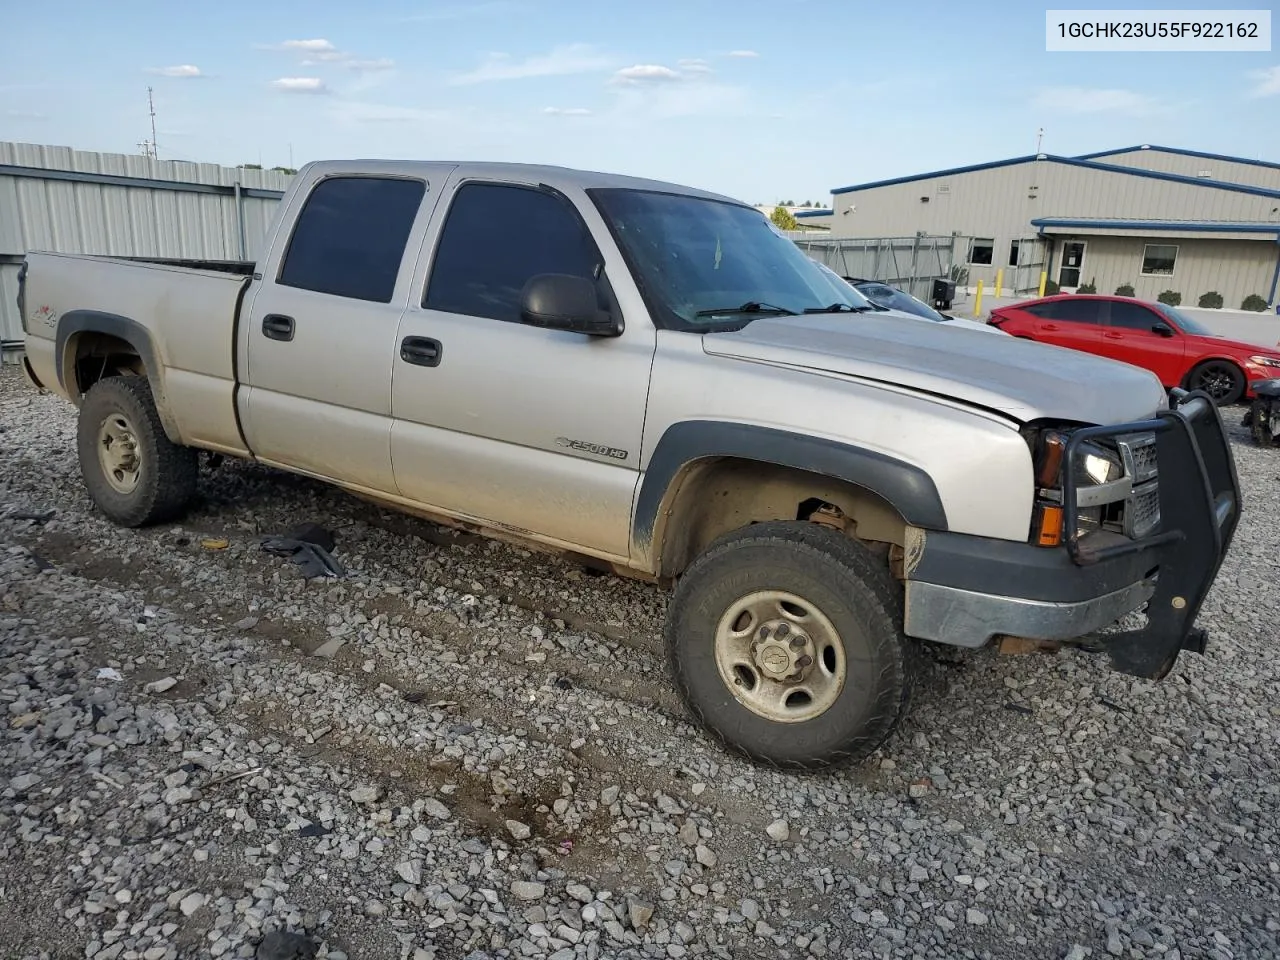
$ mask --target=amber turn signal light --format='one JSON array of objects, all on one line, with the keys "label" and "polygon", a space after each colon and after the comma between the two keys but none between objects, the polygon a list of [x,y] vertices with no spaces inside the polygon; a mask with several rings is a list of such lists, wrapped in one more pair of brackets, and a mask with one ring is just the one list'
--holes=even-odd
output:
[{"label": "amber turn signal light", "polygon": [[1063,512],[1062,507],[1054,505],[1039,505],[1036,527],[1037,545],[1044,547],[1052,547],[1057,546],[1062,542]]}]

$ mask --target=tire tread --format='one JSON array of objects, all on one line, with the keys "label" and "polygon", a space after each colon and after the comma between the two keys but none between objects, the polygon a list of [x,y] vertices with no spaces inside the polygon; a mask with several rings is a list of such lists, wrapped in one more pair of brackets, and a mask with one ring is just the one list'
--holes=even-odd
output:
[{"label": "tire tread", "polygon": [[[924,658],[919,647],[902,633],[902,601],[899,588],[882,562],[858,542],[808,521],[772,521],[755,524],[727,534],[712,543],[686,570],[677,585],[668,611],[665,644],[669,665],[681,699],[696,721],[724,748],[759,764],[792,771],[814,771],[844,766],[866,758],[882,746],[907,711]],[[886,686],[882,681],[879,701],[886,705],[868,720],[865,734],[855,738],[847,748],[781,762],[740,743],[715,724],[696,703],[676,649],[675,625],[681,621],[681,608],[690,601],[686,585],[696,580],[701,570],[719,558],[748,544],[796,550],[816,560],[835,563],[845,576],[868,592],[873,614],[893,625],[892,633],[875,631],[873,640],[892,673]]]}]

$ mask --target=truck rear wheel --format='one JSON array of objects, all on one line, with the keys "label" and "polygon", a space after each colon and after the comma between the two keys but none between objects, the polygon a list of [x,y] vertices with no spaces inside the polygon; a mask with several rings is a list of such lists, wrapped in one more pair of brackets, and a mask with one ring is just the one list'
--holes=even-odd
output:
[{"label": "truck rear wheel", "polygon": [[917,657],[915,647],[903,634],[900,590],[883,563],[864,547],[835,531],[807,522],[767,522],[753,525],[720,538],[686,570],[674,592],[666,623],[666,650],[679,691],[689,711],[721,743],[753,760],[783,768],[812,769],[865,759],[887,739],[907,707]]},{"label": "truck rear wheel", "polygon": [[117,525],[137,527],[174,519],[183,511],[195,493],[198,469],[197,451],[172,443],[165,434],[157,413],[148,379],[137,375],[104,378],[91,386],[80,407],[77,435],[77,447],[82,476],[93,502]]}]

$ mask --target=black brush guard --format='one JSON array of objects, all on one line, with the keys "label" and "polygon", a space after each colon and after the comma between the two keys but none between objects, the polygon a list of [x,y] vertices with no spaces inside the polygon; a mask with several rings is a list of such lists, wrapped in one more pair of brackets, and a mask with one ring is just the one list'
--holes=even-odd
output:
[{"label": "black brush guard", "polygon": [[[1148,554],[1151,568],[1158,568],[1155,591],[1146,607],[1146,626],[1097,638],[1117,672],[1158,680],[1171,670],[1181,650],[1204,653],[1207,637],[1194,623],[1236,531],[1241,510],[1240,489],[1233,457],[1218,408],[1205,392],[1174,390],[1170,408],[1150,420],[1081,429],[1071,434],[1064,452],[1063,491],[1067,549],[1074,563],[1083,566],[1134,553]],[[1097,546],[1077,536],[1077,486],[1071,466],[1082,443],[1139,433],[1155,433],[1161,518],[1157,532],[1145,538]]]}]

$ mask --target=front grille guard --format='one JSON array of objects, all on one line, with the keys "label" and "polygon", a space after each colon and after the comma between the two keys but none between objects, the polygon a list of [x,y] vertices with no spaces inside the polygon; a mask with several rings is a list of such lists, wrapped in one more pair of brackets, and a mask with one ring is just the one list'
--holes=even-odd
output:
[{"label": "front grille guard", "polygon": [[1072,469],[1063,470],[1063,496],[1066,546],[1073,563],[1084,566],[1135,553],[1149,553],[1152,568],[1159,567],[1156,589],[1146,607],[1146,626],[1099,638],[1118,671],[1159,680],[1171,669],[1181,648],[1203,653],[1205,635],[1193,624],[1234,536],[1241,510],[1239,479],[1219,410],[1206,392],[1174,390],[1169,408],[1148,421],[1079,429],[1069,436],[1064,453],[1065,464],[1073,464],[1081,443],[1148,431],[1156,436],[1161,521],[1158,530],[1150,536],[1095,546],[1077,534],[1078,488]]}]

